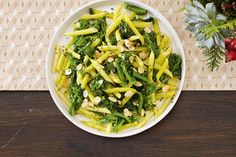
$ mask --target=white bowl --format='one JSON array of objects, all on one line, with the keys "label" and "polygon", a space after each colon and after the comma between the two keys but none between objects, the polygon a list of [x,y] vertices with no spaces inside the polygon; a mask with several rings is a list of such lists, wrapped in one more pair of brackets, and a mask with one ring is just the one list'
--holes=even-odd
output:
[{"label": "white bowl", "polygon": [[[79,8],[72,14],[68,17],[66,19],[59,27],[55,33],[49,45],[49,46],[46,58],[46,77],[50,93],[54,101],[59,109],[73,124],[82,129],[86,131],[95,135],[107,137],[112,137],[114,138],[131,136],[142,132],[150,128],[156,124],[164,118],[170,111],[174,106],[181,92],[183,86],[185,75],[185,58],[183,48],[181,44],[180,40],[177,34],[171,25],[158,11],[143,3],[131,0],[118,0],[114,1],[106,0],[98,0],[87,4]],[[55,82],[54,84],[55,75],[51,71],[52,60],[54,51],[55,45],[59,43],[64,44],[68,41],[64,36],[64,32],[72,31],[71,25],[83,14],[88,13],[88,8],[97,8],[109,11],[111,11],[111,8],[117,8],[117,4],[124,2],[128,2],[148,10],[150,15],[159,19],[160,27],[161,27],[161,31],[167,34],[171,37],[172,41],[172,47],[174,52],[179,54],[182,58],[183,62],[182,63],[182,73],[181,80],[179,84],[179,89],[172,102],[166,109],[161,116],[156,119],[153,118],[149,120],[147,124],[141,128],[137,129],[138,128],[133,128],[116,133],[107,134],[86,126],[79,121],[86,119],[86,118],[80,115],[75,116],[71,116],[68,111],[68,108],[58,96],[54,90]]]}]

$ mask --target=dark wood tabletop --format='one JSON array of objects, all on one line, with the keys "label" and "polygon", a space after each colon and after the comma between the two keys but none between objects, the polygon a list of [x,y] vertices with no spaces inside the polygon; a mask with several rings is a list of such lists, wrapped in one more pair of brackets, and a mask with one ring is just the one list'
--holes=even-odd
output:
[{"label": "dark wood tabletop", "polygon": [[189,157],[193,156],[200,157],[236,157],[236,92],[194,92],[184,91],[181,95],[174,109],[162,121],[152,128],[140,134],[127,138],[115,139],[99,137],[88,133],[78,128],[74,125],[62,115],[52,100],[49,92],[0,92],[0,157],[53,157],[84,157],[88,156],[91,157],[95,156],[104,157],[126,157],[130,156],[141,157],[172,156]]}]

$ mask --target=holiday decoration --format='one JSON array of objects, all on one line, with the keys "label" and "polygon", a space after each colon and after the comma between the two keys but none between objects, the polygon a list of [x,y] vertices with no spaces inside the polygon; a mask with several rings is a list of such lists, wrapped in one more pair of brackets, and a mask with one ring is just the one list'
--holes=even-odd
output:
[{"label": "holiday decoration", "polygon": [[236,9],[234,0],[202,0],[198,1],[194,0],[189,2],[189,3],[185,5],[184,12],[186,16],[185,21],[187,25],[186,29],[194,33],[197,41],[198,41],[199,47],[203,49],[203,54],[207,57],[208,65],[211,71],[218,68],[225,55],[227,63],[228,62],[236,59],[234,52],[236,51],[234,48],[236,47],[235,44],[236,40],[234,34],[236,26]]}]

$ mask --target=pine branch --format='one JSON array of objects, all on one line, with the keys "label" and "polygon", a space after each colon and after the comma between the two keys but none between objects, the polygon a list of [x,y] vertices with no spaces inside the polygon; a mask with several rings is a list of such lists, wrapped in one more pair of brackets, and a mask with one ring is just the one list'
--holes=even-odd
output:
[{"label": "pine branch", "polygon": [[234,30],[236,27],[236,19],[229,21],[215,21],[203,27],[199,32],[203,33],[204,35],[207,39],[211,38],[214,34],[219,33],[224,29]]},{"label": "pine branch", "polygon": [[216,47],[213,47],[209,49],[207,48],[204,49],[203,53],[208,59],[207,58],[208,63],[207,64],[209,69],[212,71],[215,69],[218,69],[219,66],[221,61],[222,61],[225,54],[223,51]]}]

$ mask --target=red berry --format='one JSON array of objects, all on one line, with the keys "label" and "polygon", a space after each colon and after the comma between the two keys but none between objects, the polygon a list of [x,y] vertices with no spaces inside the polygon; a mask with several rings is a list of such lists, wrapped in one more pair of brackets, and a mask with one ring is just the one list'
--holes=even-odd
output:
[{"label": "red berry", "polygon": [[236,52],[236,39],[233,39],[230,44],[229,47],[231,50],[235,50]]},{"label": "red berry", "polygon": [[226,62],[230,62],[231,61],[236,60],[236,51],[232,50],[230,50],[226,52]]},{"label": "red berry", "polygon": [[232,39],[230,38],[225,38],[224,41],[226,45],[229,45],[231,43]]}]

